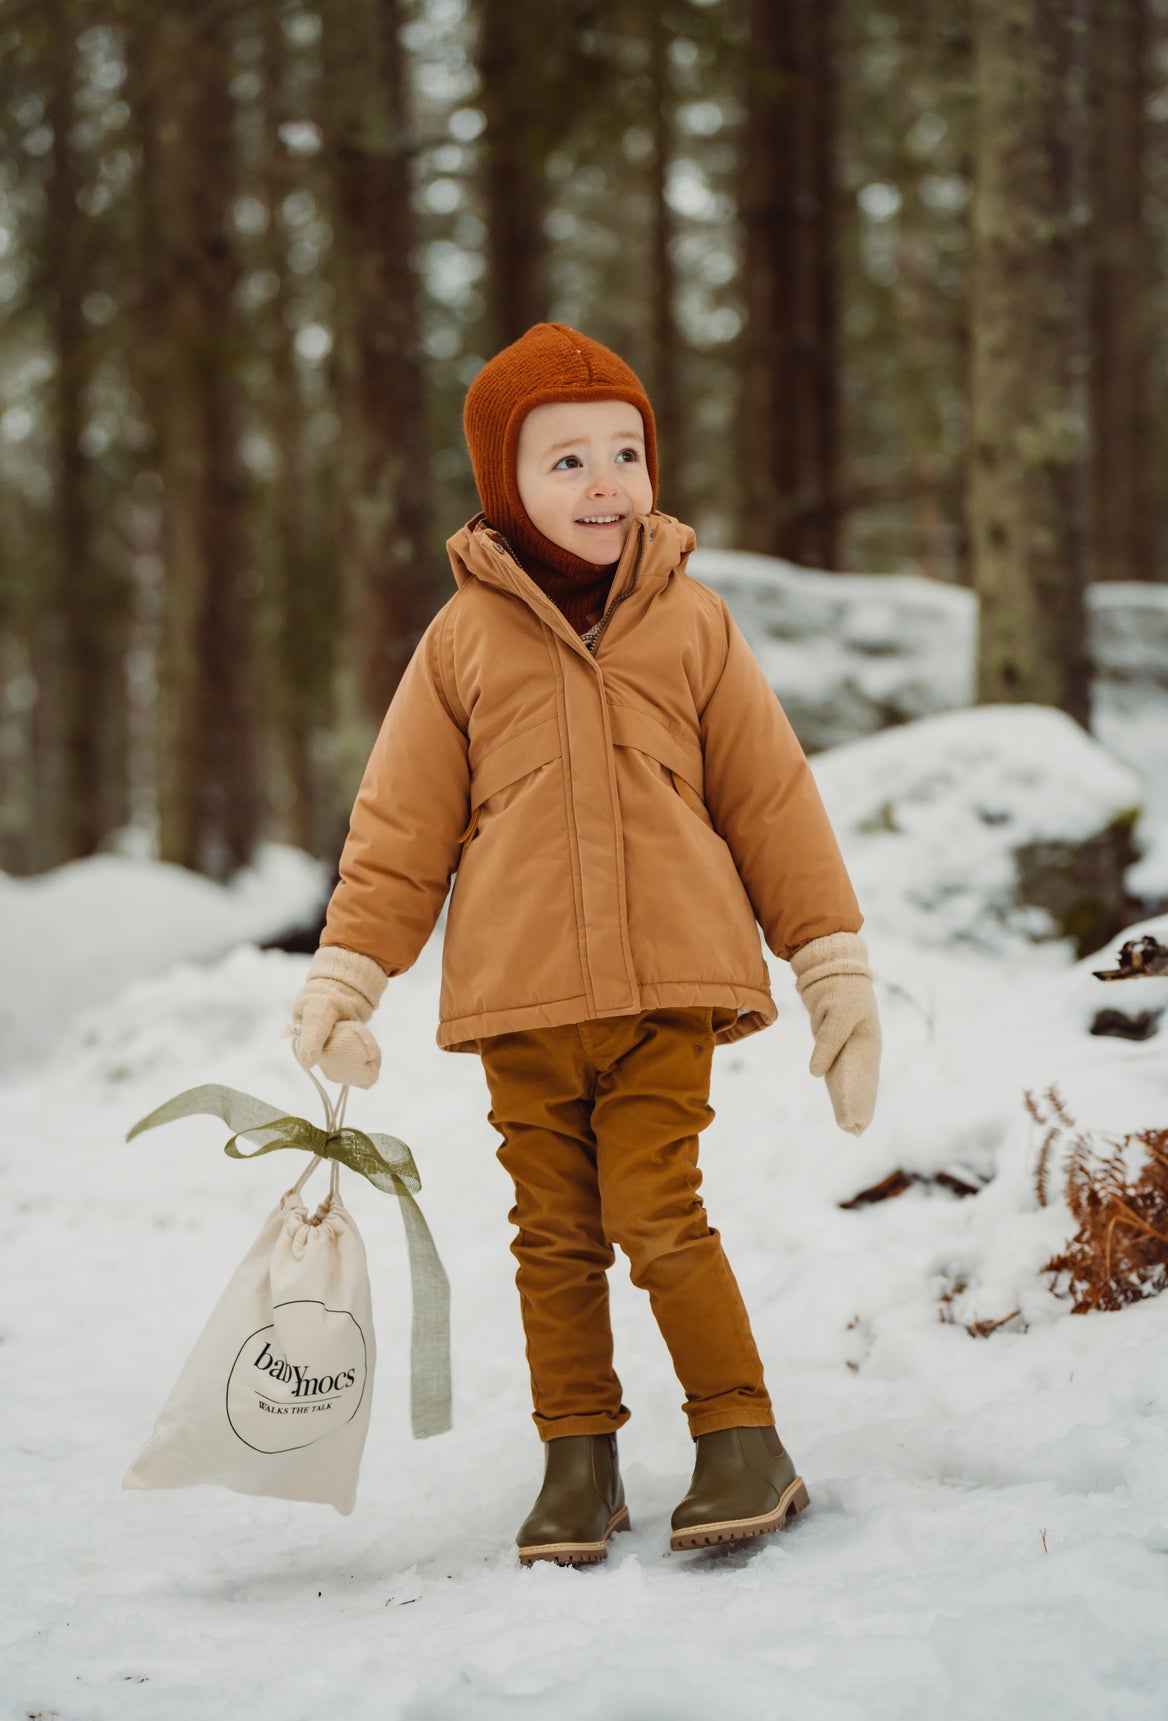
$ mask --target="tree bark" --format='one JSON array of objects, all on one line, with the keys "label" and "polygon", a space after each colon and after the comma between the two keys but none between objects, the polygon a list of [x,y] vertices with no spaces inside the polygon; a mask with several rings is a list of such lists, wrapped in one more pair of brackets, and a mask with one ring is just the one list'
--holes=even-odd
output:
[{"label": "tree bark", "polygon": [[548,314],[547,249],[544,221],[548,206],[545,167],[548,143],[542,116],[549,100],[547,69],[539,63],[541,34],[514,0],[479,0],[478,64],[481,82],[479,102],[486,121],[482,142],[483,186],[486,220],[486,307],[487,339],[492,353],[511,343]]},{"label": "tree bark", "polygon": [[1082,224],[1083,57],[1085,50],[1085,0],[975,0],[975,53],[978,102],[973,217],[970,511],[974,587],[981,597],[977,696],[980,702],[1021,701],[1056,705],[1086,725],[1090,711],[1084,608],[1089,556],[1085,502],[1088,480],[1087,406],[1083,377],[1085,308]]},{"label": "tree bark", "polygon": [[1150,239],[1145,216],[1149,25],[1148,0],[1096,0],[1092,15],[1090,67],[1092,90],[1091,402],[1094,575],[1095,579],[1146,580],[1155,578],[1155,517],[1149,458],[1151,433],[1149,392],[1154,364],[1149,313],[1153,272]]},{"label": "tree bark", "polygon": [[378,723],[446,587],[448,571],[435,546],[417,283],[413,267],[412,150],[398,0],[356,0],[324,18],[329,113],[337,216],[337,362],[344,439],[342,537],[346,570],[353,580],[357,647],[364,716]]},{"label": "tree bark", "polygon": [[652,260],[651,291],[652,364],[650,390],[656,422],[660,470],[667,475],[669,512],[688,519],[683,477],[685,456],[680,375],[680,341],[676,311],[676,272],[671,252],[675,224],[666,195],[669,169],[674,149],[673,97],[668,60],[669,27],[665,16],[658,6],[652,13],[649,31],[653,148],[649,163],[652,216],[651,255]]},{"label": "tree bark", "polygon": [[110,775],[120,696],[119,669],[123,640],[122,620],[112,578],[95,553],[92,510],[83,440],[92,351],[82,307],[89,278],[85,225],[76,201],[82,182],[73,141],[77,21],[67,0],[51,0],[47,117],[53,136],[45,231],[46,302],[54,367],[52,432],[56,457],[54,502],[57,570],[49,633],[55,647],[60,757],[55,814],[55,861],[94,854],[114,819]]},{"label": "tree bark", "polygon": [[304,443],[303,428],[307,404],[295,357],[283,204],[297,182],[279,128],[292,117],[287,98],[287,57],[277,0],[264,0],[261,17],[264,97],[261,180],[268,211],[263,260],[278,284],[262,315],[262,334],[271,369],[262,409],[277,453],[267,534],[269,575],[275,616],[273,677],[276,742],[282,753],[287,796],[284,812],[289,841],[310,852],[320,852],[326,839],[324,803],[330,800],[314,769],[313,741],[332,716],[331,683],[339,624],[333,564],[328,549],[320,544],[313,516],[314,476]]},{"label": "tree bark", "polygon": [[204,0],[195,8],[159,10],[150,21],[148,99],[150,225],[156,234],[155,278],[145,298],[157,318],[153,396],[159,417],[165,570],[165,609],[159,680],[159,857],[224,879],[253,859],[260,819],[254,697],[250,684],[250,607],[244,589],[243,483],[239,452],[240,408],[234,296],[237,268],[229,215],[235,183],[231,109],[229,24],[215,0]]},{"label": "tree bark", "polygon": [[21,557],[21,504],[10,488],[0,480],[0,873],[23,875],[35,870],[35,846],[38,833],[43,841],[48,821],[38,822],[37,813],[47,811],[38,795],[33,718],[38,698],[32,671],[35,613],[26,585],[29,576],[28,555]]},{"label": "tree bark", "polygon": [[826,569],[837,565],[840,516],[839,475],[839,323],[836,254],[836,0],[748,0],[740,204],[746,325],[742,343],[741,462],[746,546]]}]

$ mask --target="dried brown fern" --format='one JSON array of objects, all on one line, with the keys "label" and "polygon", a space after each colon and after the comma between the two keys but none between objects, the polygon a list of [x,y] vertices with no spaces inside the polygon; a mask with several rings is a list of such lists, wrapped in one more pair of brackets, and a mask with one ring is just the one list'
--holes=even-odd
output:
[{"label": "dried brown fern", "polygon": [[1061,1136],[1060,1125],[1066,1128],[1072,1127],[1072,1120],[1066,1112],[1057,1090],[1052,1086],[1046,1090],[1040,1102],[1027,1090],[1025,1096],[1026,1108],[1036,1122],[1047,1127],[1039,1150],[1036,1168],[1036,1188],[1040,1206],[1048,1206],[1048,1178],[1051,1155]]},{"label": "dried brown fern", "polygon": [[1168,1130],[1146,1130],[1117,1137],[1079,1130],[1053,1087],[1039,1100],[1026,1093],[1027,1111],[1045,1130],[1036,1165],[1035,1182],[1039,1205],[1048,1205],[1052,1164],[1056,1154],[1063,1161],[1063,1194],[1079,1227],[1074,1238],[1039,1270],[1051,1276],[1054,1293],[1074,1298],[1073,1311],[1116,1310],[1168,1289]]}]

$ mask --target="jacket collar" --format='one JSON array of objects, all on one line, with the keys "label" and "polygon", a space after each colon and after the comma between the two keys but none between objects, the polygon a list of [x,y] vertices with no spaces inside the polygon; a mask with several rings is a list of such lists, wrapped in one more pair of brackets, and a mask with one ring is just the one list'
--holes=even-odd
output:
[{"label": "jacket collar", "polygon": [[[472,577],[520,596],[542,613],[547,609],[562,613],[521,568],[505,538],[479,513],[446,542],[456,584],[461,588]],[[633,519],[611,586],[609,602],[631,583],[635,572],[639,585],[663,584],[673,571],[682,568],[697,543],[693,529],[668,514],[653,512]]]}]

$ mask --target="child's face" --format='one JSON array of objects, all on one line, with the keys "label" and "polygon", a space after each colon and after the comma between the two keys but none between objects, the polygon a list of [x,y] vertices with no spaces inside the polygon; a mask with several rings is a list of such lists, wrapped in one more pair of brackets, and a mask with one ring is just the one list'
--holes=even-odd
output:
[{"label": "child's face", "polygon": [[557,402],[533,407],[522,423],[517,450],[517,483],[523,506],[535,527],[558,546],[600,566],[618,560],[634,516],[652,510],[652,487],[646,466],[643,422],[635,407],[618,399],[583,403]]}]

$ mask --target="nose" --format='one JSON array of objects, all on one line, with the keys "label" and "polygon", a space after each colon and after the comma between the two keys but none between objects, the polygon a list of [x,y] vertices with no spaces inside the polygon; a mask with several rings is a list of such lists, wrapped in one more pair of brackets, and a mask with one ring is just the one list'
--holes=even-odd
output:
[{"label": "nose", "polygon": [[618,487],[614,478],[608,473],[600,472],[593,479],[589,487],[589,494],[614,494]]}]

